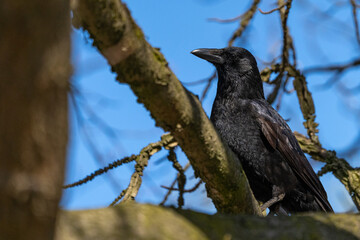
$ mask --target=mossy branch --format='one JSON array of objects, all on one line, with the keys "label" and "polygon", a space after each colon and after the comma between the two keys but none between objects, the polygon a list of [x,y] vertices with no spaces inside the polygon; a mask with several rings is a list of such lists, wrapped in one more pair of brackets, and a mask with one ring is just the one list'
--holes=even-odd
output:
[{"label": "mossy branch", "polygon": [[317,126],[318,128],[318,123],[315,122],[316,115],[315,114],[315,107],[311,92],[308,89],[306,80],[304,75],[303,75],[296,69],[292,66],[289,66],[287,69],[289,75],[295,78],[294,79],[293,84],[296,91],[302,113],[305,120],[304,125],[307,130],[307,133],[313,143],[320,146],[320,143],[317,135],[318,131]]},{"label": "mossy branch", "polygon": [[336,152],[327,150],[323,148],[319,145],[314,144],[312,140],[299,133],[295,132],[295,135],[303,151],[308,154],[314,159],[326,163],[324,167],[320,170],[319,175],[322,175],[326,173],[331,171],[338,180],[345,186],[358,210],[360,211],[360,169],[351,167],[349,163],[345,160],[336,156]]}]

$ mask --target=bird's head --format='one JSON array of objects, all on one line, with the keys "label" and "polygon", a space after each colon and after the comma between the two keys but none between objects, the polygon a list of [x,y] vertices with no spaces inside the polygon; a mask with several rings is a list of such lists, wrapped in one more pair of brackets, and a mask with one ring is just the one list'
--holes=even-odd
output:
[{"label": "bird's head", "polygon": [[218,70],[223,68],[228,69],[233,69],[239,72],[245,72],[252,69],[257,66],[256,60],[251,53],[247,50],[243,48],[237,47],[228,47],[221,49],[216,49],[202,48],[194,50],[191,53],[198,57],[208,61],[214,65]]},{"label": "bird's head", "polygon": [[246,49],[238,47],[228,47],[221,49],[214,49],[202,48],[194,50],[191,53],[198,57],[208,61],[216,67],[219,79],[218,90],[224,92],[224,94],[235,93],[240,97],[247,98],[263,98],[263,90],[262,83],[256,61],[253,55]]}]

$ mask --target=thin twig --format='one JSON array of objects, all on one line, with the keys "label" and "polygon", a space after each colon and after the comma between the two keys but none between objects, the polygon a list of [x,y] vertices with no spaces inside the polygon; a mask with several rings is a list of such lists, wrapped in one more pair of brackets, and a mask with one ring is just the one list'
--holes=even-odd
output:
[{"label": "thin twig", "polygon": [[119,195],[119,196],[115,198],[111,204],[108,206],[113,206],[123,198],[127,191],[127,189],[124,189]]},{"label": "thin twig", "polygon": [[287,2],[284,3],[278,7],[273,9],[269,11],[262,11],[260,8],[258,9],[260,13],[261,12],[263,14],[270,14],[276,11],[281,10],[284,6],[285,8],[286,3]]},{"label": "thin twig", "polygon": [[[164,197],[164,198],[160,204],[158,205],[164,206],[164,205],[168,199],[168,198],[170,195],[172,191],[171,189],[174,188],[175,185],[180,175],[179,173],[178,173],[175,179],[172,183],[169,188],[169,190]],[[184,168],[184,172],[186,172],[189,168],[191,165],[189,161],[185,166]]]},{"label": "thin twig", "polygon": [[208,18],[209,21],[213,21],[223,23],[227,23],[236,21],[241,19],[244,15],[245,14],[242,14],[238,16],[233,18],[228,19],[212,18]]},{"label": "thin twig", "polygon": [[294,44],[293,41],[293,39],[291,35],[288,35],[289,39],[289,47],[292,52],[293,60],[293,65],[296,69],[297,63],[297,57]]},{"label": "thin twig", "polygon": [[228,42],[228,46],[232,46],[234,42],[237,38],[240,38],[242,34],[249,24],[251,19],[253,19],[253,17],[256,12],[257,7],[260,2],[260,0],[254,0],[251,6],[243,15],[241,19],[239,28],[234,32],[232,36]]},{"label": "thin twig", "polygon": [[326,72],[339,71],[343,71],[348,69],[354,67],[360,66],[360,58],[359,58],[344,64],[337,65],[319,66],[311,67],[307,69],[304,70],[304,74],[310,73],[321,72]]},{"label": "thin twig", "polygon": [[343,74],[343,71],[336,71],[325,83],[313,86],[317,89],[322,90],[326,90],[332,87],[334,83],[338,82],[341,78]]},{"label": "thin twig", "polygon": [[186,177],[184,173],[184,170],[178,161],[175,153],[174,149],[170,149],[169,151],[168,160],[172,162],[173,164],[173,168],[177,170],[179,175],[177,179],[179,192],[178,203],[178,208],[181,209],[184,204],[184,196],[183,198],[185,183],[186,185]]},{"label": "thin twig", "polygon": [[[189,193],[193,192],[203,183],[201,179],[195,186],[189,189],[184,189],[183,192],[185,193]],[[180,191],[180,189],[179,188],[169,187],[162,185],[161,186],[161,187],[167,189],[167,190],[176,191]]]},{"label": "thin twig", "polygon": [[216,76],[216,71],[214,71],[214,72],[207,80],[207,84],[204,89],[200,98],[201,103],[205,98],[213,82],[216,78],[217,74]]},{"label": "thin twig", "polygon": [[287,21],[289,14],[291,8],[292,0],[289,0],[283,4],[286,6],[286,7],[283,13],[280,10],[282,22],[283,36],[283,44],[282,59],[282,63],[280,73],[284,71],[285,67],[288,63],[288,51],[289,47],[288,42],[289,37],[288,36],[288,32],[289,30],[287,26]]},{"label": "thin twig", "polygon": [[359,25],[357,17],[357,9],[358,7],[355,1],[356,0],[350,0],[350,1],[352,8],[352,12],[354,24],[356,36],[358,44],[360,45],[360,34]]},{"label": "thin twig", "polygon": [[274,103],[274,102],[276,99],[278,95],[279,91],[281,87],[281,81],[282,83],[281,77],[283,76],[279,74],[275,80],[274,81],[275,87],[274,85],[273,91],[269,94],[267,98],[267,102],[270,104]]},{"label": "thin twig", "polygon": [[64,189],[73,187],[81,185],[88,182],[92,180],[96,177],[101,175],[112,169],[127,163],[131,162],[135,160],[137,156],[135,155],[131,155],[130,157],[126,157],[120,160],[117,160],[111,163],[107,166],[103,168],[97,170],[93,173],[78,181],[74,183],[66,185],[63,186]]},{"label": "thin twig", "polygon": [[209,79],[212,79],[216,77],[216,71],[214,71],[211,75],[211,76],[204,79],[199,80],[191,82],[183,82],[182,81],[183,85],[191,86],[200,84],[204,83],[209,82]]}]

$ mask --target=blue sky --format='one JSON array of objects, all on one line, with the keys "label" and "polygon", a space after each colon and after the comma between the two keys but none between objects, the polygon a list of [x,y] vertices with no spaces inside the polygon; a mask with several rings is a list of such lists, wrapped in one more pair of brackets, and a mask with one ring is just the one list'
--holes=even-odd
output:
[{"label": "blue sky", "polygon": [[[159,139],[163,131],[156,127],[147,110],[136,102],[136,98],[127,85],[118,83],[104,59],[91,44],[87,34],[75,29],[72,36],[74,73],[73,82],[80,94],[76,95],[77,108],[70,104],[71,139],[69,145],[66,183],[76,181],[108,163],[132,154],[137,154],[144,146]],[[200,80],[210,76],[214,70],[210,64],[197,58],[190,54],[191,50],[202,47],[224,48],[232,33],[238,27],[238,22],[225,24],[208,21],[210,17],[230,18],[240,15],[249,7],[249,1],[222,0],[164,1],[139,0],[126,2],[135,20],[143,30],[147,40],[155,47],[159,47],[168,61],[171,68],[183,83]],[[338,7],[334,11],[327,1],[317,1],[317,5],[335,15],[335,21],[316,17],[314,7],[309,8],[305,1],[294,1],[289,20],[290,31],[294,38],[300,69],[330,63],[340,63],[348,61],[359,55],[359,47],[356,43],[352,28],[350,9]],[[359,100],[358,96],[344,98],[336,89],[336,85],[321,91],[319,86],[329,78],[328,74],[314,74],[307,79],[315,101],[317,118],[320,130],[319,137],[324,147],[341,152],[357,139],[359,128],[358,119],[349,111],[343,101],[349,101],[356,107]],[[68,209],[90,208],[107,206],[127,185],[134,166],[129,164],[98,178],[87,184],[64,192],[62,206]],[[264,67],[261,61],[269,61],[275,55],[279,54],[281,43],[280,23],[278,13],[267,15],[257,13],[256,18],[237,45],[247,48],[256,56],[260,70]],[[167,161],[156,161],[166,155],[166,152],[160,152],[152,158],[144,174],[144,182],[136,201],[158,204],[166,192],[160,185],[169,186],[176,174]],[[352,206],[351,200],[343,186],[330,173],[321,178],[335,211],[340,212],[349,210]],[[286,119],[290,119],[289,124],[292,129],[304,133],[303,122],[295,93],[284,97],[279,113]],[[185,196],[185,207],[211,213],[215,211],[202,186],[197,192]],[[359,84],[359,70],[346,74],[342,81],[347,87]],[[202,105],[209,115],[216,89],[214,84]],[[201,94],[204,85],[185,86],[195,94]],[[197,181],[189,169],[187,188],[192,187]],[[270,10],[275,6],[269,1],[259,7],[264,10]],[[184,166],[187,161],[180,149],[177,149],[179,159]],[[168,204],[177,204],[177,194],[173,193],[169,200]],[[352,166],[358,166],[359,153],[351,159]],[[314,169],[318,170],[323,165],[313,162]]]}]

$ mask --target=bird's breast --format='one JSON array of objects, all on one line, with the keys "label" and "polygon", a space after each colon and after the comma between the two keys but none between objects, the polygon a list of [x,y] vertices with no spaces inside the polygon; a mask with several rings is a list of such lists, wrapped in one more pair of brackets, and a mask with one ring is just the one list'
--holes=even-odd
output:
[{"label": "bird's breast", "polygon": [[211,118],[212,122],[222,138],[239,157],[250,157],[257,154],[260,146],[262,145],[260,133],[261,133],[259,124],[257,123],[255,118],[250,114],[250,108],[248,104],[244,101],[235,103],[229,103],[215,100],[212,111]]}]

